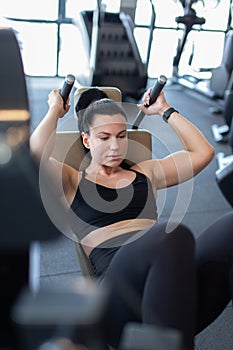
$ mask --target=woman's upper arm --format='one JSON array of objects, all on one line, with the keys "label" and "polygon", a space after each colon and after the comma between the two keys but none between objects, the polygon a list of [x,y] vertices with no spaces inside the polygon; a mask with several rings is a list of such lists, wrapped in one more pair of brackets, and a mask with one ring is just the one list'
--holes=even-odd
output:
[{"label": "woman's upper arm", "polygon": [[58,194],[61,196],[65,196],[65,197],[69,196],[69,194],[74,186],[73,181],[74,183],[74,175],[77,174],[77,170],[76,170],[70,166],[55,159],[56,158],[50,157],[49,162],[51,166],[51,168],[53,179],[58,190]]},{"label": "woman's upper arm", "polygon": [[172,154],[160,160],[156,160],[156,165],[152,170],[154,178],[156,179],[158,189],[173,186],[186,181],[192,178],[204,169],[211,160],[211,158],[207,163],[206,157],[201,155],[194,152],[190,152],[183,150],[184,151],[179,151]]},{"label": "woman's upper arm", "polygon": [[141,163],[140,166],[155,185],[157,189],[173,186],[188,180],[197,174],[203,169],[204,169],[209,162],[206,161],[206,158],[201,155],[194,152],[189,152],[184,150],[182,151],[175,152],[162,159],[149,160]]}]

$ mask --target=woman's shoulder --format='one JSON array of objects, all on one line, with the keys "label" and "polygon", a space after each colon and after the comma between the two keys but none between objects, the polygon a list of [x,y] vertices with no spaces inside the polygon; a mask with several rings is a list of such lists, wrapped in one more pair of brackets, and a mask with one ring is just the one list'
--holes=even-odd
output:
[{"label": "woman's shoulder", "polygon": [[139,173],[141,173],[148,177],[155,188],[157,188],[158,182],[158,176],[160,176],[161,171],[161,167],[160,160],[158,159],[149,159],[151,160],[146,160],[142,162],[135,164],[131,167],[131,170],[133,170]]},{"label": "woman's shoulder", "polygon": [[80,171],[70,165],[66,164],[65,162],[61,162],[54,158],[50,158],[50,160],[54,167],[58,176],[56,178],[60,178],[62,182],[62,186],[66,196],[72,193],[76,192],[80,182],[83,176],[83,171]]},{"label": "woman's shoulder", "polygon": [[80,171],[70,166],[65,164],[63,168],[67,170],[64,172],[68,172],[67,173],[63,175],[66,176],[66,179],[64,179],[64,191],[66,195],[66,197],[69,203],[71,203],[79,187],[80,181],[82,180],[83,176],[83,171]]},{"label": "woman's shoulder", "polygon": [[62,175],[70,179],[74,176],[76,177],[82,174],[83,173],[70,165],[64,162],[62,162],[58,160],[55,158],[51,157],[50,160],[54,167],[59,168],[62,170]]},{"label": "woman's shoulder", "polygon": [[156,160],[146,160],[139,163],[135,164],[130,167],[131,170],[144,174],[150,178],[152,177],[153,173],[153,171],[157,166],[158,161]]}]

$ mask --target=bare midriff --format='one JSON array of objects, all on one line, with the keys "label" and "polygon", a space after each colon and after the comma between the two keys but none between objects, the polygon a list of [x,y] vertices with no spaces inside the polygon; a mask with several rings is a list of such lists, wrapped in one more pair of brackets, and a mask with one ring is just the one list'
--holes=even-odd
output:
[{"label": "bare midriff", "polygon": [[143,230],[152,226],[156,223],[156,220],[148,219],[131,219],[129,220],[125,220],[118,222],[112,224],[101,228],[96,229],[91,232],[81,240],[81,244],[86,254],[89,256],[92,250],[96,247],[100,245],[108,240],[118,236],[123,235],[130,232],[139,231]]}]

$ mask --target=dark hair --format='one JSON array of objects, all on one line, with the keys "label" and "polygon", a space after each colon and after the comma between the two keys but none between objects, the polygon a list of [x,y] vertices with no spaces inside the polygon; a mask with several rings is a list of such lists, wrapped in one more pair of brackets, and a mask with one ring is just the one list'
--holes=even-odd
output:
[{"label": "dark hair", "polygon": [[111,115],[120,114],[124,116],[125,120],[127,120],[126,112],[124,110],[119,103],[107,98],[105,98],[98,101],[95,101],[92,103],[80,114],[78,122],[79,130],[81,132],[89,132],[90,128],[93,124],[94,118],[96,114],[103,115]]},{"label": "dark hair", "polygon": [[97,88],[90,88],[82,93],[75,107],[76,112],[78,117],[78,126],[80,133],[84,132],[88,132],[93,123],[93,119],[96,113],[102,115],[106,114],[110,115],[121,114],[127,119],[126,113],[120,104],[108,98],[107,94],[103,91]]},{"label": "dark hair", "polygon": [[75,110],[78,117],[80,111],[87,108],[92,102],[99,100],[103,98],[108,98],[107,94],[104,91],[97,88],[91,88],[81,93],[80,97],[75,107]]}]

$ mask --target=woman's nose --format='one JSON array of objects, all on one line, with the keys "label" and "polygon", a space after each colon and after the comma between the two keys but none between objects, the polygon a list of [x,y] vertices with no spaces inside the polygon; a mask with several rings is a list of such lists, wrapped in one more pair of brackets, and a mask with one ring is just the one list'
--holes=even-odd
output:
[{"label": "woman's nose", "polygon": [[114,150],[119,148],[119,144],[117,139],[111,139],[110,142],[110,149]]}]

